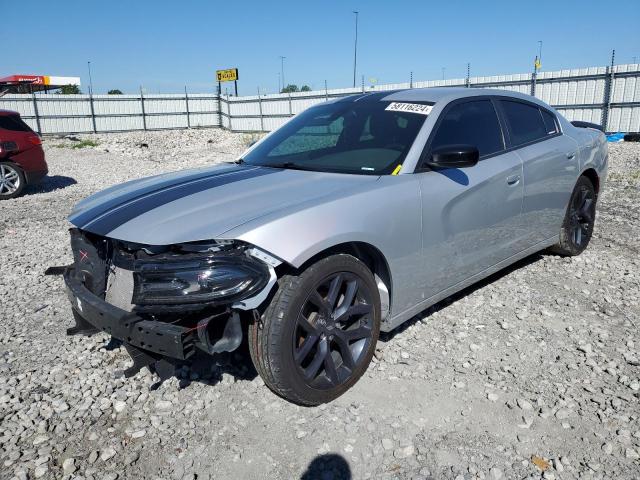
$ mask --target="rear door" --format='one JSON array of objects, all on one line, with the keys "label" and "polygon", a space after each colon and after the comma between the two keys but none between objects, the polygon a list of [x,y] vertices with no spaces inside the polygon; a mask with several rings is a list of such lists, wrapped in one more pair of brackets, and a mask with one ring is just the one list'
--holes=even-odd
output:
[{"label": "rear door", "polygon": [[425,299],[494,265],[519,251],[522,232],[520,217],[523,196],[522,161],[516,153],[506,151],[502,125],[494,105],[494,101],[489,97],[475,97],[452,103],[442,112],[427,143],[423,156],[423,162],[429,158],[433,149],[448,145],[464,144],[476,146],[480,153],[480,160],[476,166],[460,169],[431,169],[424,167],[417,170],[421,187],[423,226],[423,250],[424,270],[426,274]]},{"label": "rear door", "polygon": [[579,164],[578,145],[573,139],[561,133],[557,119],[552,112],[527,101],[516,99],[500,99],[498,103],[507,129],[507,141],[511,150],[519,155],[523,163],[524,186],[523,221],[528,233],[528,246],[532,246],[559,234],[569,199],[575,183]]}]

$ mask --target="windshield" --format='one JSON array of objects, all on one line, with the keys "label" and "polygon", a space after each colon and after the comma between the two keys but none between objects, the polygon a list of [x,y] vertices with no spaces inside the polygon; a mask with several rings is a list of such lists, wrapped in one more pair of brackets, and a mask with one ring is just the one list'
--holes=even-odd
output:
[{"label": "windshield", "polygon": [[413,104],[365,100],[333,103],[316,106],[301,113],[258,145],[242,159],[246,164],[264,166],[344,173],[378,175],[391,173],[402,164],[430,109],[427,103]]}]

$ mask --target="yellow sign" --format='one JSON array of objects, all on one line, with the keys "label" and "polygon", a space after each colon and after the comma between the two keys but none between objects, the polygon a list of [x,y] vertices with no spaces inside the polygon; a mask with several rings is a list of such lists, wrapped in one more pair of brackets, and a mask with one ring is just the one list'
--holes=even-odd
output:
[{"label": "yellow sign", "polygon": [[235,81],[239,79],[238,70],[237,68],[231,68],[233,69],[217,70],[216,73],[217,81],[220,82]]}]

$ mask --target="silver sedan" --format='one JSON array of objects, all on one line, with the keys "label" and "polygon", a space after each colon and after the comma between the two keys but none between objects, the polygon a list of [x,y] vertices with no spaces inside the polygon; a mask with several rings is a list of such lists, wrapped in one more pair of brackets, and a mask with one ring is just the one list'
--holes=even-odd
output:
[{"label": "silver sedan", "polygon": [[76,322],[69,332],[89,334],[102,330],[124,344],[134,360],[129,376],[145,365],[166,376],[177,362],[193,361],[196,350],[212,355],[236,349],[246,338],[257,371],[274,392],[294,402],[311,406],[330,401],[345,392],[363,375],[372,357],[379,332],[393,329],[435,303],[532,253],[546,249],[561,255],[577,255],[586,248],[593,232],[596,204],[607,173],[607,147],[604,135],[599,130],[574,126],[550,106],[530,96],[495,90],[442,88],[366,93],[317,105],[301,113],[251,147],[235,163],[141,179],[108,189],[79,203],[70,216],[75,263],[63,270]]}]

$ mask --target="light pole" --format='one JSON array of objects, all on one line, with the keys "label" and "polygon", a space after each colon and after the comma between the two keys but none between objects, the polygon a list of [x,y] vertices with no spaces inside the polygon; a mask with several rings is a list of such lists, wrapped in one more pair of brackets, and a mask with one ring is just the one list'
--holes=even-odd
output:
[{"label": "light pole", "polygon": [[357,51],[358,29],[358,18],[359,12],[357,11],[352,11],[355,15],[355,31],[354,52],[354,56],[353,79],[353,86],[355,89],[356,83],[356,79],[357,57]]},{"label": "light pole", "polygon": [[542,46],[543,42],[542,41],[538,41],[539,45],[539,50],[538,61],[541,67],[542,59]]},{"label": "light pole", "polygon": [[287,57],[283,56],[279,56],[279,57],[281,61],[281,77],[282,87],[283,89],[287,87],[286,86],[284,71],[284,59]]},{"label": "light pole", "polygon": [[89,81],[90,83],[89,88],[89,92],[92,96],[93,91],[92,82],[91,67],[91,63],[89,60],[87,63],[88,67]]}]

